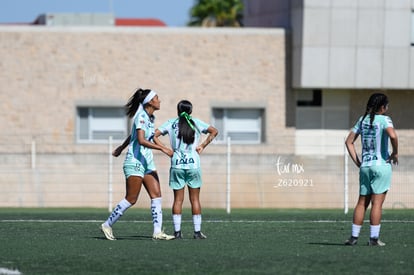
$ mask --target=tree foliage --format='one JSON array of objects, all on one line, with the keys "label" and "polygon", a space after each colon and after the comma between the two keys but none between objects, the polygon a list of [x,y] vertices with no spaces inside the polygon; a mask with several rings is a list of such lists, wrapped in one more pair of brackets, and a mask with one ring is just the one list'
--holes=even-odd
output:
[{"label": "tree foliage", "polygon": [[242,27],[243,11],[243,5],[242,0],[198,0],[196,4],[192,7],[190,12],[191,18],[187,26],[219,27]]}]

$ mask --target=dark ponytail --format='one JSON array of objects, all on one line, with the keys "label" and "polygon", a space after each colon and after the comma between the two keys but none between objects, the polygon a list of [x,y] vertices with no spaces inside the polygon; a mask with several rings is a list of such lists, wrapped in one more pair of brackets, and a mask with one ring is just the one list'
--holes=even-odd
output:
[{"label": "dark ponytail", "polygon": [[195,139],[195,126],[194,122],[191,118],[190,114],[192,113],[192,105],[190,101],[186,100],[181,100],[177,105],[177,110],[179,118],[178,127],[178,138],[183,140],[186,144],[193,144]]},{"label": "dark ponytail", "polygon": [[381,93],[375,93],[370,96],[370,97],[367,104],[365,113],[361,121],[362,122],[368,114],[370,118],[370,128],[372,128],[373,120],[374,122],[375,115],[380,109],[382,107],[387,105],[389,101],[386,95]]},{"label": "dark ponytail", "polygon": [[145,97],[149,94],[151,90],[149,89],[142,89],[140,88],[136,90],[133,96],[132,95],[125,106],[127,116],[131,118],[134,117],[134,116],[138,109],[140,104],[144,101]]}]

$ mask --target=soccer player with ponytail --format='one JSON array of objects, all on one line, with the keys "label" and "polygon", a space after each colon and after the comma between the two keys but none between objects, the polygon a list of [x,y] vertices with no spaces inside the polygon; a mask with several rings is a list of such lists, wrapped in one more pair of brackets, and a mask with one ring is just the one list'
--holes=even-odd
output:
[{"label": "soccer player with ponytail", "polygon": [[[159,139],[159,136],[168,134],[170,139],[170,144],[173,151],[169,177],[169,184],[174,192],[174,200],[172,210],[174,229],[174,235],[177,240],[182,238],[181,228],[182,208],[184,197],[185,186],[187,185],[191,204],[194,229],[193,239],[205,239],[206,237],[201,231],[201,207],[199,198],[200,190],[202,183],[200,161],[199,156],[210,142],[217,136],[218,132],[216,128],[196,118],[191,117],[192,109],[192,103],[186,100],[181,100],[177,106],[178,117],[173,118],[164,123],[155,131],[154,142],[160,146],[164,146]],[[206,138],[201,144],[199,143],[201,134],[207,134]]]},{"label": "soccer player with ponytail", "polygon": [[[360,189],[358,201],[354,210],[351,236],[345,243],[345,245],[353,245],[357,244],[358,239],[363,222],[366,210],[371,203],[370,224],[370,237],[368,245],[373,246],[383,246],[386,244],[379,240],[382,211],[382,206],[391,184],[392,164],[398,164],[398,139],[391,118],[385,114],[388,109],[388,99],[386,95],[381,93],[375,93],[370,96],[367,104],[365,114],[361,116],[350,132],[345,143],[350,156],[355,164],[360,169],[359,176]],[[361,136],[362,150],[362,160],[360,160],[357,154],[354,143],[359,136]],[[389,140],[392,148],[391,154],[389,154],[388,147]]]},{"label": "soccer player with ponytail", "polygon": [[154,144],[152,140],[154,133],[154,112],[160,109],[160,101],[157,94],[153,90],[145,89],[138,89],[126,104],[127,114],[130,118],[133,118],[131,134],[126,139],[123,144],[116,148],[113,153],[116,158],[128,145],[128,149],[123,166],[124,173],[126,180],[126,196],[117,205],[106,221],[101,225],[101,229],[107,239],[112,240],[116,239],[113,234],[112,227],[128,208],[135,204],[143,184],[151,199],[151,211],[154,229],[153,234],[153,239],[164,240],[169,240],[174,239],[174,236],[165,234],[162,230],[162,220],[163,222],[161,202],[162,202],[160,185],[158,175],[154,163],[152,149],[159,150],[168,155],[172,155],[172,151],[167,147]]}]

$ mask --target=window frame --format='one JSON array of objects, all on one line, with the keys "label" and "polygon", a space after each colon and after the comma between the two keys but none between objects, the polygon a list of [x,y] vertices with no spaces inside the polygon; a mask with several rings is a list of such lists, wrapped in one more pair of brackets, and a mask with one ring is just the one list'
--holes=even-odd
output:
[{"label": "window frame", "polygon": [[411,44],[411,47],[414,47],[414,9],[412,9],[411,12],[411,42],[410,40]]},{"label": "window frame", "polygon": [[[349,105],[350,95],[348,92],[344,92],[337,90],[307,90],[304,89],[296,91],[296,103],[295,126],[297,130],[345,130],[349,129]],[[311,100],[304,100],[299,96],[299,92],[304,93],[312,93]],[[332,123],[331,119],[337,115],[341,119],[336,121]]]},{"label": "window frame", "polygon": [[[244,145],[260,145],[265,143],[265,120],[266,108],[262,106],[258,107],[259,106],[212,106],[212,117],[213,125],[217,126],[218,124],[222,124],[222,129],[218,128],[219,132],[219,137],[214,141],[218,144],[227,144],[227,138],[231,133],[235,134],[239,134],[248,133],[246,134],[257,133],[257,140],[239,140],[231,139],[231,144]],[[240,131],[231,128],[228,124],[230,123],[231,119],[229,119],[229,111],[235,110],[242,111],[244,110],[249,111],[255,111],[259,112],[259,125],[257,129],[244,129]],[[217,119],[215,115],[216,111],[222,112],[222,118],[221,116],[222,123],[216,123]]]},{"label": "window frame", "polygon": [[[119,112],[122,113],[122,116],[114,117],[114,119],[120,119],[120,123],[124,125],[122,133],[122,138],[113,137],[113,141],[123,141],[129,134],[129,128],[130,124],[129,120],[125,114],[125,107],[121,105],[105,105],[83,104],[78,104],[75,109],[76,123],[76,128],[75,137],[76,143],[81,144],[103,144],[108,143],[109,137],[105,139],[98,139],[94,138],[92,133],[93,129],[91,129],[91,122],[93,119],[93,110],[100,109],[118,109]],[[87,129],[87,139],[82,138],[81,131],[81,118],[80,111],[87,109],[87,118],[88,122]],[[106,129],[110,131],[114,129]]]}]

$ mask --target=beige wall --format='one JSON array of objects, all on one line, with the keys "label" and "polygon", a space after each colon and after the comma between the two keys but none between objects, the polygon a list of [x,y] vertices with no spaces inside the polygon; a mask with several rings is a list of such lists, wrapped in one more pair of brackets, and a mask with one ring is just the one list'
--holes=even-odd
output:
[{"label": "beige wall", "polygon": [[[75,136],[76,122],[76,105],[81,104],[112,106],[122,106],[138,86],[157,90],[162,101],[161,109],[157,114],[157,125],[175,114],[177,101],[185,97],[194,103],[194,115],[208,122],[211,120],[211,108],[215,106],[264,106],[266,110],[266,143],[261,145],[232,145],[231,180],[232,207],[341,207],[343,203],[344,162],[342,156],[330,157],[319,155],[303,157],[294,155],[295,130],[286,126],[286,113],[294,114],[295,103],[285,95],[289,89],[286,84],[286,37],[283,30],[273,29],[104,28],[0,27],[0,206],[14,207],[49,206],[61,207],[66,206],[106,207],[108,202],[109,153],[108,144],[77,144]],[[204,185],[202,193],[203,207],[225,208],[227,173],[227,146],[214,143],[206,151],[202,158]],[[124,180],[122,172],[122,158],[112,158],[113,203],[117,203],[124,194]],[[172,193],[168,187],[168,158],[156,152],[156,161],[162,184],[164,203],[168,209],[172,201]],[[397,179],[395,194],[412,194],[414,190],[407,185],[412,171],[404,164],[399,168],[403,175]],[[312,180],[313,186],[276,186],[281,180]],[[279,173],[276,163],[280,156],[286,167],[303,166],[304,170]],[[395,204],[413,207],[413,201],[403,196],[386,202],[388,208]],[[148,207],[148,197],[143,191],[138,206]],[[355,168],[350,165],[352,185],[356,184]],[[408,145],[413,134],[408,131],[403,145]],[[33,144],[37,153],[31,156]],[[354,97],[351,104],[358,100]]]},{"label": "beige wall", "polygon": [[[112,106],[123,106],[136,87],[151,88],[157,90],[162,101],[160,110],[157,114],[157,124],[176,114],[176,103],[185,97],[194,103],[194,115],[206,121],[211,121],[211,108],[215,106],[262,106],[266,108],[265,120],[266,144],[251,146],[232,146],[233,154],[282,154],[292,152],[293,138],[283,138],[293,130],[285,128],[286,59],[285,52],[285,34],[283,30],[238,29],[140,28],[57,28],[35,27],[0,27],[0,117],[0,131],[1,135],[0,152],[2,156],[0,177],[2,205],[11,206],[105,206],[107,185],[107,144],[77,144],[75,136],[76,124],[76,105],[81,104]],[[204,170],[206,186],[213,188],[212,197],[223,191],[226,178],[226,145],[212,144],[206,152]],[[114,201],[118,201],[124,191],[121,159],[115,159],[113,175],[114,181]],[[159,156],[159,171],[164,183],[168,181],[168,161]],[[222,207],[225,197],[220,196],[219,202],[213,201],[206,206]],[[32,140],[35,145],[35,169],[31,154]],[[167,201],[170,193],[167,187],[165,192]]]},{"label": "beige wall", "polygon": [[[176,103],[184,97],[194,103],[194,115],[206,121],[211,121],[211,107],[216,104],[232,106],[236,105],[249,106],[264,105],[266,109],[266,139],[268,143],[263,146],[265,151],[276,143],[272,137],[276,132],[285,131],[285,36],[283,30],[235,29],[105,28],[56,28],[34,27],[1,27],[0,32],[0,90],[0,112],[1,118],[0,131],[6,134],[5,141],[11,138],[24,140],[28,137],[41,135],[54,137],[44,142],[60,141],[74,144],[76,105],[85,103],[122,106],[137,87],[152,88],[159,92],[162,110],[155,114],[159,123],[176,114]],[[62,151],[101,151],[101,146],[74,145],[69,148],[61,148]],[[7,151],[7,142],[2,141],[0,151]]]}]

